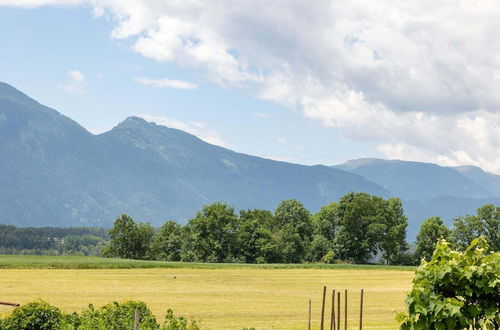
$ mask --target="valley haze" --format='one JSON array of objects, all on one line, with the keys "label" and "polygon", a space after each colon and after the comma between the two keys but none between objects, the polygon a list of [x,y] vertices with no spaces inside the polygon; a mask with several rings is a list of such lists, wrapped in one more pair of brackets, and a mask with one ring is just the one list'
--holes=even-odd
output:
[{"label": "valley haze", "polygon": [[126,213],[138,220],[150,222],[157,226],[169,219],[184,223],[205,205],[217,201],[227,202],[238,210],[253,208],[274,210],[282,199],[296,198],[313,212],[351,191],[368,193],[384,197],[400,197],[409,220],[408,238],[413,241],[421,222],[429,216],[442,216],[449,225],[454,216],[474,213],[477,208],[487,203],[500,204],[500,177],[473,166],[447,167],[426,163],[368,158],[349,161],[341,165],[331,166],[319,165],[309,166],[266,159],[236,152],[205,142],[193,135],[180,130],[158,125],[138,117],[129,117],[109,131],[95,136],[76,122],[54,110],[42,105],[8,84],[0,82],[0,204],[0,218],[2,223],[20,226],[95,226],[110,227],[119,214]]}]

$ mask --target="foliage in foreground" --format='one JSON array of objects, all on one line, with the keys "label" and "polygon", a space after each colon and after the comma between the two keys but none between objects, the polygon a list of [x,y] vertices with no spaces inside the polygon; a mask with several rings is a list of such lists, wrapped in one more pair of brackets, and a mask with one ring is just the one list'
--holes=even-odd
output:
[{"label": "foliage in foreground", "polygon": [[174,315],[173,311],[169,309],[166,314],[163,324],[158,324],[156,319],[144,302],[136,301],[127,301],[123,303],[114,302],[106,305],[98,309],[91,305],[80,313],[65,314],[58,308],[49,304],[45,301],[39,300],[40,301],[31,302],[16,308],[12,313],[3,319],[0,319],[0,330],[54,330],[58,329],[65,330],[129,330],[134,328],[135,314],[137,308],[140,312],[140,329],[180,330],[196,330],[201,329],[200,325],[195,320],[189,320],[182,316],[178,317]]},{"label": "foliage in foreground", "polygon": [[424,260],[417,270],[413,283],[413,287],[406,300],[407,314],[399,314],[398,319],[401,323],[401,329],[463,329],[471,327],[475,329],[498,329],[500,324],[500,300],[498,295],[500,291],[500,252],[488,254],[489,248],[485,238],[481,237],[471,243],[464,252],[453,251],[446,241],[442,240],[438,243],[431,260],[428,262]]}]

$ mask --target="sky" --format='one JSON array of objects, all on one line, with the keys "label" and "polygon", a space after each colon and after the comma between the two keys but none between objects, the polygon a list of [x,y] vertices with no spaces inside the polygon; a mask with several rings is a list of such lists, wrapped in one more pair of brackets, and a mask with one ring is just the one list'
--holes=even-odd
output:
[{"label": "sky", "polygon": [[367,157],[433,162],[444,166],[475,165],[500,175],[500,7],[497,0],[344,1],[246,0],[237,1],[163,0],[0,0],[0,81],[6,82],[76,121],[95,134],[107,131],[129,116],[135,115],[157,123],[187,131],[207,141],[239,152],[296,163],[333,165],[352,159]]}]

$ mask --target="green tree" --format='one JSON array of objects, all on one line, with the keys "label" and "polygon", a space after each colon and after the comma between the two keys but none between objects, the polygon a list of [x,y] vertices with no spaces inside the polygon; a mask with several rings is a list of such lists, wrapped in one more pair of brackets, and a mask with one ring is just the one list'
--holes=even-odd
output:
[{"label": "green tree", "polygon": [[151,240],[154,235],[154,230],[149,223],[135,223],[131,217],[123,213],[114,223],[113,228],[109,231],[110,241],[108,245],[106,246],[103,254],[109,256],[132,259],[145,259],[149,246]]},{"label": "green tree", "polygon": [[376,221],[380,224],[379,229],[380,236],[378,236],[379,243],[378,245],[383,258],[387,264],[394,264],[398,258],[404,254],[408,250],[408,245],[406,241],[406,229],[408,224],[406,216],[404,214],[403,206],[399,198],[392,198],[386,201],[378,201],[377,205],[383,209],[379,211],[381,215]]},{"label": "green tree", "polygon": [[338,228],[339,224],[338,215],[338,203],[332,202],[323,207],[315,214],[314,214],[312,219],[314,226],[314,231],[316,235],[321,235],[333,244]]},{"label": "green tree", "polygon": [[459,249],[464,250],[469,245],[471,241],[480,236],[484,236],[493,251],[500,251],[500,207],[496,207],[492,204],[487,204],[477,209],[477,214],[454,218],[454,227],[452,233],[453,240]]},{"label": "green tree", "polygon": [[307,261],[315,262],[319,262],[323,261],[326,255],[329,255],[329,260],[333,258],[332,242],[325,237],[321,235],[314,235],[310,244],[308,253],[306,257]]},{"label": "green tree", "polygon": [[337,211],[338,225],[338,230],[334,240],[334,250],[335,254],[339,259],[352,261],[358,263],[366,263],[369,259],[377,250],[378,244],[380,240],[381,227],[377,221],[383,216],[382,208],[378,205],[384,202],[382,198],[364,193],[356,193],[352,192],[347,194],[340,199]]},{"label": "green tree", "polygon": [[217,202],[203,207],[202,211],[198,212],[195,218],[191,219],[188,224],[189,229],[189,238],[191,242],[190,248],[195,259],[200,261],[211,262],[233,262],[237,260],[238,219],[234,212],[234,208],[225,203]]},{"label": "green tree", "polygon": [[497,296],[500,291],[500,252],[488,254],[489,248],[485,238],[481,237],[473,240],[464,252],[453,251],[445,240],[441,240],[438,244],[430,262],[424,260],[416,272],[413,282],[413,287],[406,300],[407,313],[398,315],[398,319],[401,323],[401,329],[471,329],[498,329],[500,325],[500,301]]},{"label": "green tree", "polygon": [[297,263],[302,261],[306,254],[309,243],[310,243],[313,230],[313,226],[310,212],[298,201],[294,199],[284,200],[280,203],[275,212],[274,230],[275,232],[274,238],[281,261],[287,263]]},{"label": "green tree", "polygon": [[445,226],[441,218],[436,216],[437,217],[431,217],[422,222],[419,233],[417,235],[415,256],[420,260],[423,258],[426,260],[430,260],[435,249],[437,242],[441,239],[449,239],[451,232],[449,228]]},{"label": "green tree", "polygon": [[275,261],[276,247],[272,239],[271,227],[273,220],[273,214],[266,210],[260,210],[257,209],[253,210],[240,210],[238,243],[239,255],[241,255],[246,263],[256,263],[271,262]]},{"label": "green tree", "polygon": [[172,261],[181,261],[182,247],[184,237],[184,232],[182,226],[173,221],[168,221],[162,226],[157,234],[152,238],[149,248],[148,255],[149,259]]},{"label": "green tree", "polygon": [[332,202],[322,207],[317,213],[312,216],[313,228],[314,234],[306,257],[307,261],[318,262],[322,261],[333,262],[335,255],[333,251],[333,244],[339,227],[338,212],[338,203]]}]

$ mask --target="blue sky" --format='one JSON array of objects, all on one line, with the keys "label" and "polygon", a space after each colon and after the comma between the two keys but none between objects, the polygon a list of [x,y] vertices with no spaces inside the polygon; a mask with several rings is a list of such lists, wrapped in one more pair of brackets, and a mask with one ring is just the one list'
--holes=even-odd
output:
[{"label": "blue sky", "polygon": [[[93,133],[99,133],[110,129],[129,116],[140,115],[151,121],[163,117],[184,123],[191,128],[201,123],[205,126],[192,133],[202,132],[209,142],[214,142],[240,152],[276,159],[308,164],[336,164],[346,160],[363,156],[381,156],[369,142],[355,142],[344,140],[336,129],[326,128],[319,123],[303,117],[300,112],[292,111],[271,101],[259,100],[236,88],[219,86],[206,80],[202,73],[170,63],[162,63],[139,55],[130,50],[132,44],[127,41],[116,41],[109,37],[114,24],[105,18],[94,18],[90,9],[85,7],[46,7],[31,9],[0,7],[0,44],[4,45],[0,65],[0,80],[11,84],[40,102],[53,108],[75,120]],[[163,78],[197,82],[198,89],[190,90],[145,86],[134,81],[138,77]],[[69,72],[75,70],[81,72],[85,79],[83,85],[73,90],[64,89],[72,82]]]},{"label": "blue sky", "polygon": [[335,164],[359,157],[378,157],[433,162],[443,165],[476,165],[500,174],[500,68],[498,31],[500,27],[500,11],[492,0],[477,5],[464,1],[437,4],[426,0],[413,5],[386,0],[371,4],[361,1],[320,1],[309,4],[302,1],[242,1],[237,4],[226,0],[211,4],[194,1],[108,0],[0,0],[0,80],[11,84],[37,100],[72,118],[92,132],[99,133],[110,129],[128,116],[139,115],[151,121],[186,130],[210,142],[252,155],[307,164]]}]

